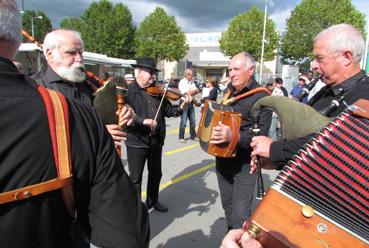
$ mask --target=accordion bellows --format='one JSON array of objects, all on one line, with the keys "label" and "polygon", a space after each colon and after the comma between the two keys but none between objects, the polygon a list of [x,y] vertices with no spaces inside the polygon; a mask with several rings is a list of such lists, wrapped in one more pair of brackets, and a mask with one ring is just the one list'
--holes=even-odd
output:
[{"label": "accordion bellows", "polygon": [[[261,228],[259,239],[265,247],[369,247],[369,118],[355,115],[350,111],[346,111],[332,121],[307,144],[284,168],[278,176],[264,199],[248,222],[252,223]],[[301,211],[305,205],[312,207],[314,214],[309,218],[304,216]]]}]

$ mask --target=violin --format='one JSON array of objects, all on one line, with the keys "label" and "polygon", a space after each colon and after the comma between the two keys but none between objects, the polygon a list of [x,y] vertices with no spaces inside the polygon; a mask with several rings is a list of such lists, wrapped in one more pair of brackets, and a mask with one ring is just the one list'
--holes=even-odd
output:
[{"label": "violin", "polygon": [[146,92],[150,95],[156,97],[163,96],[165,93],[165,96],[164,97],[169,100],[175,101],[180,99],[181,97],[185,97],[184,94],[180,93],[181,92],[177,89],[168,87],[167,90],[161,88],[156,86],[150,86],[146,88],[145,87]]}]

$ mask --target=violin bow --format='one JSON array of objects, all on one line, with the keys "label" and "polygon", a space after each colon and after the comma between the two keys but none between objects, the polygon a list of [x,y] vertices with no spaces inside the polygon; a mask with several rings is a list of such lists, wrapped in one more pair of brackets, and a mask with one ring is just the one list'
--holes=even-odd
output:
[{"label": "violin bow", "polygon": [[167,84],[165,88],[164,92],[159,105],[156,113],[154,119],[155,122],[157,118],[162,105],[164,99],[167,91],[168,89],[169,84]]}]

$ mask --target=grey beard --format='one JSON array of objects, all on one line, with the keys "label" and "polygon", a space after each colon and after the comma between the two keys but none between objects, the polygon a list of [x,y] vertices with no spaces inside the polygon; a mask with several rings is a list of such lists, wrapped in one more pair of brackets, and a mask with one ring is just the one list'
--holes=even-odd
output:
[{"label": "grey beard", "polygon": [[75,83],[80,83],[84,81],[86,77],[85,73],[80,69],[84,67],[80,65],[75,65],[77,66],[65,67],[59,67],[57,70],[57,74],[62,78],[65,80]]}]

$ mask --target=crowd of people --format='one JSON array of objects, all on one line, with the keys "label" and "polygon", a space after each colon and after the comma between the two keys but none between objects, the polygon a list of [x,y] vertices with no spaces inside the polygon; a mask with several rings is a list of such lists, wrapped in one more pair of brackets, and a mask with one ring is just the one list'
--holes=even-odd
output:
[{"label": "crowd of people", "polygon": [[[153,95],[146,89],[155,84],[157,69],[154,59],[143,57],[137,59],[137,63],[132,65],[135,75],[127,74],[124,79],[127,85],[124,107],[118,113],[120,122],[116,124],[103,124],[93,105],[94,96],[86,75],[83,63],[83,42],[79,33],[72,30],[58,29],[47,34],[42,48],[48,65],[30,78],[25,75],[20,64],[14,60],[21,40],[21,18],[19,9],[14,0],[0,0],[0,93],[3,99],[0,112],[4,117],[0,123],[2,145],[0,149],[0,216],[0,243],[6,247],[148,247],[150,238],[148,209],[165,212],[169,209],[159,201],[159,187],[162,174],[162,152],[166,130],[165,117],[180,117],[179,142],[185,143],[185,130],[188,119],[191,140],[197,140],[194,96],[201,92],[194,83],[192,69],[186,69],[177,86],[182,97],[178,105],[174,105],[162,95]],[[234,133],[231,127],[221,122],[217,123],[212,129],[209,143],[222,146],[236,139],[236,157],[215,157],[216,173],[222,206],[226,219],[227,233],[221,244],[221,248],[245,247],[254,248],[263,246],[242,229],[244,221],[251,216],[257,166],[267,169],[281,169],[314,134],[288,141],[280,136],[278,115],[265,108],[261,110],[259,122],[259,136],[254,136],[250,130],[253,124],[250,110],[255,102],[268,95],[260,90],[244,98],[238,97],[261,87],[255,79],[255,60],[248,52],[239,52],[230,59],[228,68],[229,82],[224,95],[228,98],[238,98],[229,105],[242,116],[239,133]],[[288,95],[281,78],[276,78],[274,82],[266,85],[272,95],[299,98],[303,90],[313,79],[313,71],[322,76],[316,86],[300,101],[320,111],[333,101],[339,99],[345,102],[325,114],[329,117],[336,116],[358,99],[369,99],[369,79],[359,66],[365,46],[362,34],[349,24],[338,24],[321,31],[314,40],[312,71],[300,76],[297,84]],[[9,192],[21,188],[35,185],[54,178],[58,174],[54,151],[54,143],[50,137],[53,127],[47,116],[45,104],[39,92],[41,87],[59,92],[61,97],[66,99],[69,116],[66,120],[70,149],[66,156],[71,158],[75,207],[74,216],[69,216],[65,201],[59,191],[55,190],[35,196],[28,192],[21,197],[16,194],[9,200]],[[215,78],[208,77],[200,100],[203,104],[207,100],[217,101],[218,96],[218,86]],[[126,173],[115,148],[122,145],[123,140],[127,147],[127,159],[130,175]],[[147,194],[145,204],[141,200],[142,175],[146,163],[148,171]],[[261,166],[256,157],[262,157]]]}]

